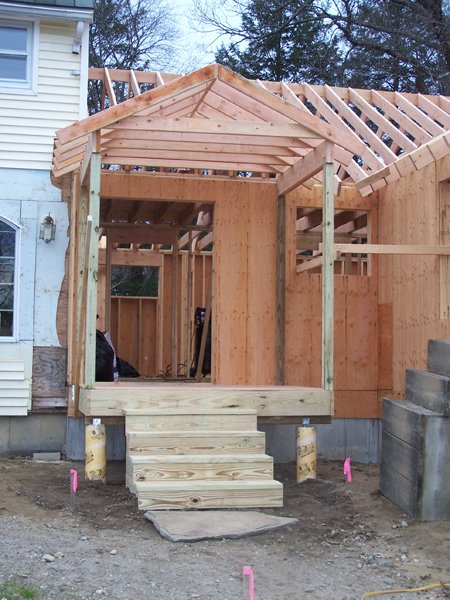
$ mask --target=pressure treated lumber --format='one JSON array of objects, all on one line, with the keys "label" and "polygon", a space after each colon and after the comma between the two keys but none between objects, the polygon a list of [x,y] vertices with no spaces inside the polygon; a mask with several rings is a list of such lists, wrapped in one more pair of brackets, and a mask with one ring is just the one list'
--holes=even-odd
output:
[{"label": "pressure treated lumber", "polygon": [[131,492],[137,496],[139,508],[145,508],[149,505],[159,508],[173,509],[178,507],[205,508],[220,506],[224,508],[277,505],[282,504],[282,485],[273,480],[273,458],[264,454],[264,435],[256,430],[256,411],[232,408],[216,409],[198,408],[180,408],[152,410],[132,409],[125,411],[125,431],[127,439],[126,468],[126,483]]},{"label": "pressure treated lumber", "polygon": [[148,455],[156,455],[164,453],[168,455],[176,455],[205,454],[209,455],[226,454],[259,453],[264,452],[265,442],[265,436],[263,432],[253,430],[243,431],[233,431],[211,430],[209,431],[195,431],[155,432],[150,436],[144,432],[128,432],[127,436],[128,442],[128,451],[130,456],[143,454]]},{"label": "pressure treated lumber", "polygon": [[140,510],[183,510],[192,509],[278,507],[283,505],[282,483],[275,481],[250,481],[216,482],[206,481],[208,482],[184,483],[173,482],[161,484],[136,483],[135,487],[138,497],[138,506]]},{"label": "pressure treated lumber", "polygon": [[256,412],[251,410],[239,409],[227,409],[202,409],[195,411],[195,409],[167,409],[163,411],[147,411],[142,415],[131,415],[130,411],[126,411],[126,422],[127,432],[140,431],[173,431],[188,428],[191,430],[201,430],[205,431],[218,429],[235,431],[240,429],[247,430],[253,427],[256,428]]},{"label": "pressure treated lumber", "polygon": [[441,414],[445,416],[450,416],[450,378],[443,375],[412,369],[406,369],[406,384],[405,399],[425,408]]},{"label": "pressure treated lumber", "polygon": [[448,377],[450,377],[450,340],[429,340],[428,347],[428,370],[434,373]]},{"label": "pressure treated lumber", "polygon": [[450,419],[409,401],[385,399],[384,404],[384,412],[382,442],[380,492],[408,514],[420,520],[430,521],[450,519]]},{"label": "pressure treated lumber", "polygon": [[237,407],[257,410],[258,416],[317,416],[330,415],[330,393],[319,388],[306,388],[291,386],[272,386],[268,387],[246,386],[228,386],[200,384],[181,385],[145,383],[97,383],[95,389],[81,388],[80,393],[80,409],[85,415],[100,416],[121,416],[124,409],[139,408],[154,408],[163,409],[177,407],[187,408],[189,407],[228,408]]},{"label": "pressure treated lumber", "polygon": [[150,457],[146,456],[130,456],[130,462],[131,478],[134,483],[142,482],[181,481],[200,481],[205,479],[219,481],[237,481],[250,479],[263,480],[272,480],[273,472],[273,458],[263,454],[257,455],[240,455],[236,454],[229,456],[225,454],[213,456],[205,455],[191,455],[184,456],[174,456],[154,455]]}]

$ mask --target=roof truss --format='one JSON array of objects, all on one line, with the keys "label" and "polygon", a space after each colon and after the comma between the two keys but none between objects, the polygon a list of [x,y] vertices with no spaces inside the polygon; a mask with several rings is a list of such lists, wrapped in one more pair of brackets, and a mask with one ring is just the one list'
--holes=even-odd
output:
[{"label": "roof truss", "polygon": [[[324,140],[334,143],[335,183],[355,183],[362,194],[368,194],[421,164],[428,158],[449,151],[447,130],[450,126],[450,98],[298,84],[250,81],[219,65],[210,65],[186,76],[160,73],[98,69],[90,69],[91,82],[101,86],[102,111],[58,132],[55,144],[53,174],[56,178],[81,167],[85,174],[93,146],[101,151],[103,165],[110,166],[215,174],[247,174],[278,178],[280,191],[302,183],[308,187],[321,179],[319,149]],[[99,132],[94,146],[90,135]]]}]

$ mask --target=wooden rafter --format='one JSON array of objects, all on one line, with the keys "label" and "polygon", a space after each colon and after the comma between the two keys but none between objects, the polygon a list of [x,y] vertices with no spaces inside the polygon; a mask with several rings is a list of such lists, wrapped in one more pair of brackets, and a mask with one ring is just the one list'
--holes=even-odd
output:
[{"label": "wooden rafter", "polygon": [[[450,98],[369,90],[248,80],[219,65],[210,65],[186,76],[165,73],[95,69],[90,69],[90,79],[100,82],[104,103],[111,107],[58,132],[54,150],[53,181],[81,167],[85,173],[88,162],[90,132],[101,132],[99,148],[103,163],[125,168],[135,166],[161,169],[235,173],[239,171],[274,177],[286,182],[295,173],[308,173],[307,165],[313,163],[317,148],[325,139],[335,143],[334,164],[335,191],[343,183],[354,182],[364,195],[424,165],[447,151],[446,131],[450,125]],[[311,176],[302,182],[308,187],[322,180],[322,173],[313,170]],[[117,105],[117,85],[127,100]],[[291,181],[297,185],[303,175]]]}]

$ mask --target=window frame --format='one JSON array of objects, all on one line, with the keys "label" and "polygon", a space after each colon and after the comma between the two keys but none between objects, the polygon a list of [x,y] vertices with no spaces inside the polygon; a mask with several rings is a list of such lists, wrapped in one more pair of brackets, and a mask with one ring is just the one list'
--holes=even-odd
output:
[{"label": "window frame", "polygon": [[[12,18],[2,16],[0,19],[0,26],[27,30],[27,40],[26,55],[27,59],[26,68],[26,79],[24,80],[5,78],[0,77],[0,94],[4,94],[37,95],[37,67],[39,44],[39,19],[22,18],[16,15]],[[9,52],[4,48],[4,55],[9,54],[13,56],[23,56],[20,51],[15,52],[13,51]],[[0,55],[3,51],[0,47]]]},{"label": "window frame", "polygon": [[19,281],[20,283],[19,274],[20,270],[19,266],[20,258],[20,249],[21,227],[0,214],[0,221],[3,222],[14,229],[15,233],[15,243],[14,266],[14,275],[13,284],[14,288],[13,295],[13,330],[11,336],[0,336],[0,342],[13,343],[18,341],[18,324],[19,302]]}]

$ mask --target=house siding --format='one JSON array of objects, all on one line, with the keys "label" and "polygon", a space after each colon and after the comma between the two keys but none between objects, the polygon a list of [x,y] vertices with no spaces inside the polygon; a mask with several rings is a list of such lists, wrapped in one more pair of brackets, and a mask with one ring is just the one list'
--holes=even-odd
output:
[{"label": "house siding", "polygon": [[72,73],[79,73],[81,69],[80,54],[73,54],[72,47],[76,26],[75,22],[68,23],[41,21],[39,29],[39,49],[37,95],[29,95],[0,93],[0,168],[37,169],[50,170],[55,131],[79,119],[80,91],[80,76]]}]

